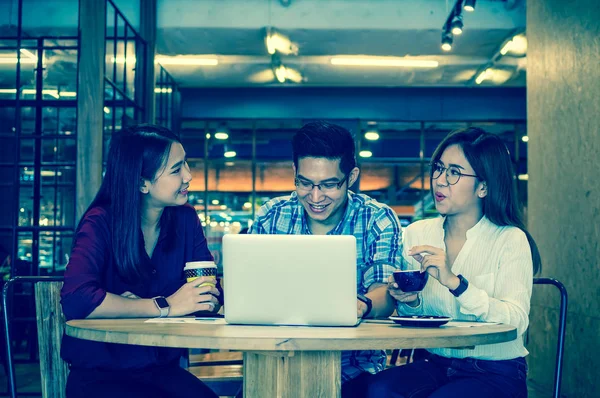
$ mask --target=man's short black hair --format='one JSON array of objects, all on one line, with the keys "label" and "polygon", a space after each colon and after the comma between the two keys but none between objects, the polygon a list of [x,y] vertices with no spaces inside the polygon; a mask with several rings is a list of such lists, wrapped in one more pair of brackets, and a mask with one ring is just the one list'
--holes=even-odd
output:
[{"label": "man's short black hair", "polygon": [[348,130],[340,126],[334,124],[321,121],[306,124],[296,132],[292,140],[293,154],[293,161],[297,170],[298,166],[298,159],[306,157],[319,157],[334,160],[340,160],[339,167],[343,174],[348,175],[352,169],[356,167],[355,146],[354,138]]}]

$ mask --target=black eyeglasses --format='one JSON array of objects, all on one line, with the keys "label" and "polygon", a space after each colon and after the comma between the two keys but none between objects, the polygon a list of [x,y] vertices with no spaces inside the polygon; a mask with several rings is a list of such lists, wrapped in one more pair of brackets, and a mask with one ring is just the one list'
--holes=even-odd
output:
[{"label": "black eyeglasses", "polygon": [[321,192],[326,193],[330,193],[339,190],[347,180],[349,175],[346,175],[341,181],[337,182],[327,182],[319,184],[315,184],[309,180],[299,179],[297,176],[295,179],[295,185],[299,191],[311,192],[316,186]]},{"label": "black eyeglasses", "polygon": [[437,179],[445,172],[447,183],[450,185],[456,185],[462,176],[479,178],[478,176],[469,174],[462,173],[460,169],[455,166],[445,167],[440,163],[436,163],[431,166],[431,175],[433,180]]}]

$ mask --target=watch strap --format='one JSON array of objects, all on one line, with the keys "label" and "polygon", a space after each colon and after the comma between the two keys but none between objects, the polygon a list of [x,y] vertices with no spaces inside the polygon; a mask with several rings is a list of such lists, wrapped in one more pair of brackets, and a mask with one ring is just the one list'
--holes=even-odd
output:
[{"label": "watch strap", "polygon": [[368,316],[372,309],[372,300],[369,298],[361,294],[357,294],[357,299],[361,301],[366,304],[367,308],[367,309],[363,315],[362,316],[363,318]]},{"label": "watch strap", "polygon": [[459,297],[461,295],[467,290],[468,286],[468,281],[463,276],[459,274],[458,277],[460,281],[459,285],[456,289],[452,290],[449,289],[450,293],[454,295],[455,297]]},{"label": "watch strap", "polygon": [[152,299],[157,308],[159,309],[160,313],[159,318],[163,318],[168,316],[170,311],[170,307],[165,297],[163,296],[157,296]]}]

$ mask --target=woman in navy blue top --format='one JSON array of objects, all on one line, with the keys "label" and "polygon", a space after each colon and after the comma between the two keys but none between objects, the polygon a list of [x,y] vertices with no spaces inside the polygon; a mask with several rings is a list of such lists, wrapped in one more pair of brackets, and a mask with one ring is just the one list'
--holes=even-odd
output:
[{"label": "woman in navy blue top", "polygon": [[[114,318],[181,316],[200,311],[218,311],[220,291],[211,286],[197,287],[212,278],[205,277],[186,283],[183,274],[184,264],[189,261],[213,260],[195,210],[186,203],[191,174],[183,147],[177,137],[165,128],[149,125],[139,125],[113,135],[108,156],[106,173],[98,194],[84,215],[78,227],[61,294],[63,311],[67,319]],[[182,349],[139,346],[95,342],[64,336],[61,355],[70,365],[71,370],[67,384],[67,397],[141,397],[217,397],[214,393],[195,377],[179,366]]]}]

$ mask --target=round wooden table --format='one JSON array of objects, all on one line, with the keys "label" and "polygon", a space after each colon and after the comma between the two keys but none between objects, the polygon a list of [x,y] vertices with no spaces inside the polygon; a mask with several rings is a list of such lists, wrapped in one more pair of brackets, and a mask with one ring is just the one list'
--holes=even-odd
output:
[{"label": "round wooden table", "polygon": [[94,320],[73,320],[66,323],[66,334],[81,339],[105,342],[151,346],[193,348],[228,349],[244,351],[244,397],[339,397],[341,388],[341,350],[401,349],[447,347],[471,347],[476,345],[500,343],[517,339],[516,328],[508,325],[491,325],[463,328],[454,327],[442,328],[408,328],[393,324],[363,323],[356,327],[299,327],[277,326],[242,326],[203,321],[199,323],[145,323],[146,319],[98,319]]}]

